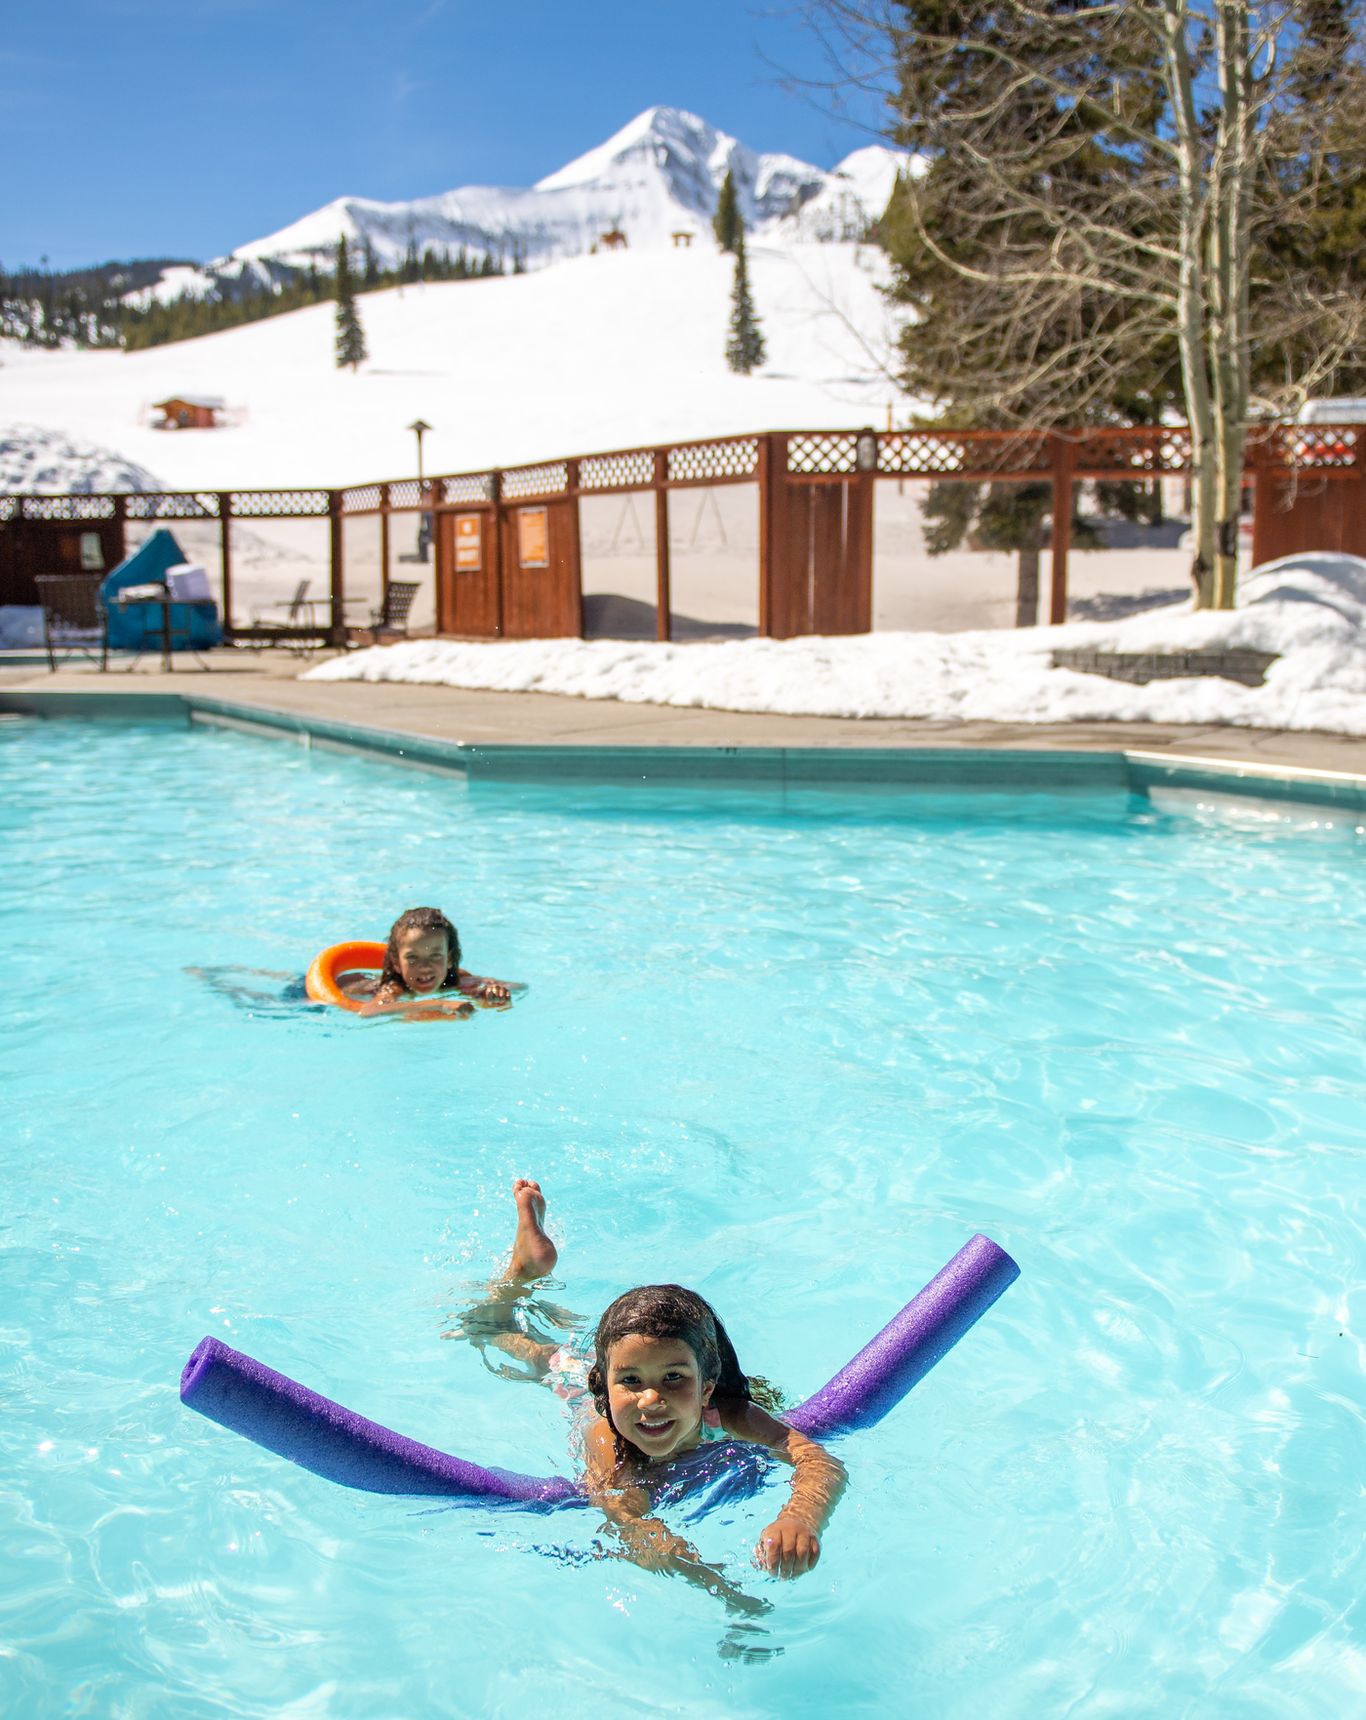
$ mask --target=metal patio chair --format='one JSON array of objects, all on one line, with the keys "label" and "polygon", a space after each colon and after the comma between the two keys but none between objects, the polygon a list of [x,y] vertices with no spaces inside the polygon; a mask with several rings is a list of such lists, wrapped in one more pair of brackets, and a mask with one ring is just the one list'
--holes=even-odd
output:
[{"label": "metal patio chair", "polygon": [[[310,606],[307,599],[307,594],[311,581],[308,577],[299,581],[293,596],[288,602],[270,603],[254,607],[251,612],[250,624],[253,628],[274,629],[306,625],[310,619]],[[267,618],[267,611],[285,610],[284,618]]]},{"label": "metal patio chair", "polygon": [[99,593],[104,574],[39,574],[35,578],[43,614],[44,639],[50,670],[55,672],[58,654],[97,657],[102,672],[108,667],[108,615]]},{"label": "metal patio chair", "polygon": [[[255,606],[251,612],[250,629],[243,641],[255,652],[273,643],[272,634],[284,635],[277,642],[286,649],[307,657],[328,639],[330,628],[318,622],[316,613],[321,604],[330,610],[330,600],[311,600],[307,595],[312,581],[309,577],[299,581],[291,600]],[[284,612],[283,617],[268,615],[271,610]]]},{"label": "metal patio chair", "polygon": [[387,587],[380,608],[372,609],[369,623],[359,627],[357,631],[371,633],[371,643],[378,643],[383,634],[393,634],[403,637],[408,637],[408,618],[416,596],[421,587],[421,582],[391,581]]}]

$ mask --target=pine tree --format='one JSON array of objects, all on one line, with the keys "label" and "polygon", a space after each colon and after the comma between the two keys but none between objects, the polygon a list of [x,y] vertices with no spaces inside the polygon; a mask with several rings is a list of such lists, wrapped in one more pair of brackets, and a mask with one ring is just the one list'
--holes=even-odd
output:
[{"label": "pine tree", "polygon": [[344,235],[338,238],[336,257],[336,364],[338,368],[349,367],[355,372],[358,366],[367,356],[363,332],[359,318],[349,264],[347,243]]},{"label": "pine tree", "polygon": [[1198,607],[1232,607],[1248,426],[1271,403],[1291,405],[1312,377],[1349,374],[1366,328],[1366,293],[1350,268],[1333,269],[1315,231],[1328,188],[1366,185],[1364,14],[1358,0],[1290,0],[1270,11],[1221,0],[1164,0],[1160,6],[1031,5],[1019,0],[963,8],[922,0],[875,8],[865,0],[820,0],[824,11],[887,35],[897,142],[923,156],[927,171],[902,184],[906,249],[898,255],[897,297],[915,310],[902,342],[907,392],[931,395],[948,409],[974,408],[1016,425],[1157,420],[1174,394],[1189,424],[1194,582]]},{"label": "pine tree", "polygon": [[746,375],[765,362],[765,346],[755,312],[749,282],[742,224],[738,231],[735,246],[735,264],[730,327],[726,351],[727,364],[732,371]]},{"label": "pine tree", "polygon": [[366,291],[378,285],[380,273],[377,256],[372,240],[367,233],[363,240],[363,257],[364,261],[363,284]]},{"label": "pine tree", "polygon": [[713,222],[714,232],[720,249],[724,252],[736,252],[743,242],[743,222],[739,209],[732,171],[728,168],[722,185]]}]

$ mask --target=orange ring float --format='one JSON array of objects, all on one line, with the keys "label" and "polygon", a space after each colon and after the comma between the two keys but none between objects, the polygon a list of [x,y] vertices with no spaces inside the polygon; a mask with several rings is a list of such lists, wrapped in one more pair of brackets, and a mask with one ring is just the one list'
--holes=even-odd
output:
[{"label": "orange ring float", "polygon": [[367,1000],[350,997],[341,989],[340,980],[342,974],[359,971],[381,971],[384,965],[386,945],[381,942],[355,940],[341,943],[326,949],[314,958],[305,975],[305,991],[310,1000],[333,1005],[354,1012],[361,1011]]},{"label": "orange ring float", "polygon": [[[305,991],[310,1000],[339,1007],[352,1012],[363,1012],[368,1006],[370,999],[352,997],[343,990],[340,983],[342,975],[360,971],[378,973],[384,967],[387,945],[382,942],[355,940],[333,945],[314,958],[305,975]],[[419,1020],[459,1019],[473,1011],[473,1005],[464,998],[434,998],[427,1001],[415,1000],[411,1007],[402,1011],[406,1018]]]}]

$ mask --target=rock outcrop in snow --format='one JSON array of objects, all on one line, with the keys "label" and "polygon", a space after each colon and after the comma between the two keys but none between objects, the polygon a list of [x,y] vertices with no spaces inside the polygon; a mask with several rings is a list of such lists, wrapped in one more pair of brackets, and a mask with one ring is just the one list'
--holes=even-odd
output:
[{"label": "rock outcrop in snow", "polygon": [[162,491],[166,486],[150,472],[116,452],[73,438],[61,430],[30,424],[0,425],[0,493],[46,494]]}]

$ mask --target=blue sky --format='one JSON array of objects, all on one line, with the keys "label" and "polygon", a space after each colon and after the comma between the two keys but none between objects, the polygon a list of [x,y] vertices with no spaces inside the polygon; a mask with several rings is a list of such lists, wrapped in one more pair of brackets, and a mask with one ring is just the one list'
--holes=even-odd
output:
[{"label": "blue sky", "polygon": [[529,184],[603,140],[645,107],[661,104],[690,109],[759,151],[783,151],[825,167],[870,139],[877,112],[866,98],[841,113],[835,96],[785,89],[783,75],[823,79],[827,62],[795,4],[719,0],[547,3],[543,0],[390,0],[53,0],[52,5],[11,8],[0,42],[0,158],[7,164],[0,213],[0,262],[10,268],[46,257],[55,269],[118,257],[211,257],[274,230],[342,194],[400,200],[474,183]]}]

